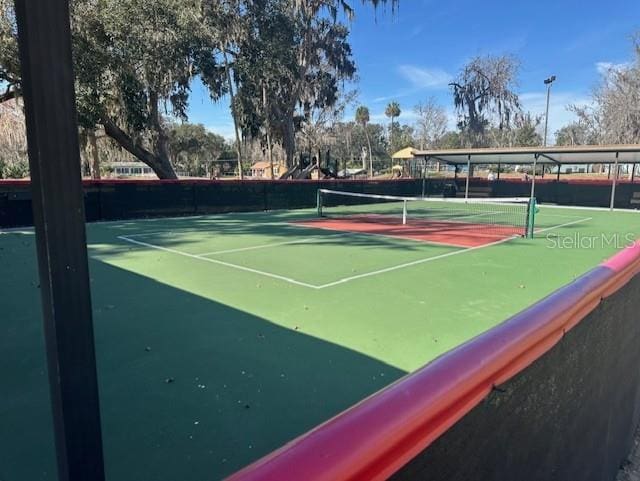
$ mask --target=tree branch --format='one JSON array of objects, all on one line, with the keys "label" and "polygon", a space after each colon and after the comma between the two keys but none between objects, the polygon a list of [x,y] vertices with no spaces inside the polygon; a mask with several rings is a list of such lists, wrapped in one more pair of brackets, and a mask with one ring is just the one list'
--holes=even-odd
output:
[{"label": "tree branch", "polygon": [[101,122],[107,135],[115,140],[121,147],[154,170],[160,179],[178,179],[175,173],[169,162],[165,162],[141,146],[135,143],[132,138],[109,118],[103,117]]}]

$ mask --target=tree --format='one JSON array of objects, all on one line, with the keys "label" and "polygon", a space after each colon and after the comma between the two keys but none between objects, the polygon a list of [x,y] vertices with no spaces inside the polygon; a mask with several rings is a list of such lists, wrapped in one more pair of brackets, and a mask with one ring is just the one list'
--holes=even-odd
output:
[{"label": "tree", "polygon": [[[370,116],[369,109],[365,106],[361,105],[356,109],[355,118],[356,123],[362,126],[363,130],[364,130],[367,143],[369,160],[369,177],[373,177],[372,156],[371,141],[367,127],[370,120]],[[365,169],[366,168],[364,155],[363,157],[363,164],[362,168]]]},{"label": "tree", "polygon": [[398,102],[394,101],[388,104],[385,110],[385,115],[390,118],[389,143],[392,149],[394,148],[393,136],[394,132],[394,118],[400,117],[401,111],[400,106]]},{"label": "tree", "polygon": [[[169,159],[168,140],[162,107],[175,117],[185,120],[191,81],[196,74],[208,85],[222,91],[222,73],[214,57],[216,43],[199,3],[176,0],[160,0],[149,3],[143,0],[107,0],[97,3],[85,0],[73,3],[73,31],[80,124],[86,128],[102,125],[107,135],[113,138],[126,150],[151,167],[160,178],[176,178]],[[141,18],[147,21],[131,22],[131,18]]]},{"label": "tree", "polygon": [[591,144],[633,144],[640,143],[640,111],[638,107],[640,103],[640,35],[634,39],[635,59],[630,65],[620,68],[611,68],[604,74],[601,82],[592,93],[592,104],[587,106],[570,106],[570,110],[576,113],[578,120],[578,125],[587,142]]},{"label": "tree", "polygon": [[[241,37],[234,54],[233,72],[237,88],[237,108],[244,135],[262,135],[265,129],[264,125],[269,119],[271,138],[282,143],[286,154],[286,162],[289,167],[293,166],[297,135],[317,112],[336,107],[341,82],[353,79],[356,71],[350,46],[347,40],[349,29],[337,20],[341,11],[349,19],[353,16],[353,10],[345,0],[247,0],[242,3],[242,13],[244,20]],[[397,0],[369,0],[364,2],[377,6],[388,2],[395,8]],[[263,86],[267,94],[267,102],[262,101]],[[269,116],[262,112],[266,103],[269,107]]]},{"label": "tree", "polygon": [[445,134],[448,122],[446,112],[442,106],[438,105],[433,97],[429,97],[425,102],[418,103],[414,108],[414,112],[418,118],[416,122],[416,139],[421,149],[433,148],[437,146],[439,142]]},{"label": "tree", "polygon": [[437,146],[443,149],[459,149],[464,147],[464,141],[461,134],[456,131],[447,131],[441,138]]},{"label": "tree", "polygon": [[413,146],[415,141],[415,130],[413,126],[404,124],[395,123],[393,128],[392,137],[393,140],[389,143],[389,153],[390,157],[394,153],[402,149]]},{"label": "tree", "polygon": [[575,121],[563,127],[555,132],[555,144],[559,146],[565,146],[586,145],[590,143],[589,139],[590,135],[588,127],[583,123],[579,121]]},{"label": "tree", "polygon": [[[222,72],[216,61],[217,43],[216,30],[212,28],[213,14],[205,18],[199,1],[163,0],[148,2],[141,0],[78,0],[71,4],[71,21],[78,118],[80,127],[89,133],[101,129],[124,149],[149,166],[162,178],[176,178],[168,156],[164,111],[180,119],[185,119],[191,80],[197,75],[218,95],[222,94]],[[16,96],[20,94],[20,73],[16,54],[14,19],[6,0],[2,0],[0,23],[0,79],[9,84]]]},{"label": "tree", "polygon": [[507,128],[500,129],[496,127],[490,128],[487,132],[488,141],[490,147],[525,147],[538,146],[542,144],[542,136],[539,131],[543,116],[536,116],[529,112],[520,112],[515,114],[512,124]]},{"label": "tree", "polygon": [[[162,178],[176,177],[169,159],[166,119],[175,118],[185,122],[191,82],[198,76],[208,88],[213,99],[218,99],[228,91],[233,95],[233,83],[238,91],[232,101],[234,120],[242,115],[244,136],[270,134],[269,138],[284,145],[289,165],[293,163],[297,133],[313,111],[336,105],[340,82],[354,78],[355,68],[348,39],[348,28],[337,20],[340,11],[350,20],[354,12],[345,0],[162,0],[151,2],[140,0],[77,0],[72,3],[71,16],[79,122],[89,139],[96,130],[103,131],[127,151],[150,166]],[[0,102],[20,93],[20,78],[12,0],[0,0],[0,84],[6,92],[0,92]],[[364,0],[375,7],[389,2],[394,10],[398,0]],[[236,141],[239,163],[241,142],[238,134]],[[244,107],[244,111],[236,112],[238,106]]]},{"label": "tree", "polygon": [[4,103],[0,103],[0,179],[5,178],[21,178],[28,175],[27,141],[22,106],[17,103],[15,99]]},{"label": "tree", "polygon": [[339,124],[348,129],[352,130],[353,125],[340,123],[346,108],[354,102],[357,92],[353,91],[341,92],[335,105],[314,109],[302,123],[300,128],[298,144],[305,144],[308,151],[316,151],[321,150],[326,147],[332,147],[336,145],[342,133],[334,127]]},{"label": "tree", "polygon": [[217,160],[225,149],[226,145],[224,138],[206,130],[202,124],[195,124],[183,123],[169,125],[167,129],[168,135],[168,149],[172,164],[176,169],[190,176],[207,176],[210,172],[210,163]]},{"label": "tree", "polygon": [[510,127],[515,115],[521,111],[518,95],[514,91],[519,64],[512,56],[486,56],[474,58],[464,67],[455,81],[449,84],[453,89],[454,104],[459,116],[458,127],[466,138],[466,143],[471,147],[480,147],[488,145],[486,133],[491,124],[501,130]]},{"label": "tree", "polygon": [[0,103],[13,99],[19,95],[20,75],[19,57],[17,43],[17,29],[13,7],[13,0],[0,0]]}]

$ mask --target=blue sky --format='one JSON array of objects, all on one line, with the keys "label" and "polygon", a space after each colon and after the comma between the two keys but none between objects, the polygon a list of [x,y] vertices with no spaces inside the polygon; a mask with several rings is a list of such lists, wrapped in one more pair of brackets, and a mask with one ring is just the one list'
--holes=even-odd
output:
[{"label": "blue sky", "polygon": [[[472,56],[488,54],[513,54],[521,60],[521,68],[518,89],[524,108],[538,114],[543,113],[545,100],[544,79],[553,74],[558,78],[552,92],[549,121],[550,134],[572,119],[572,114],[565,109],[568,104],[586,104],[590,93],[606,66],[625,63],[633,58],[631,35],[640,30],[640,3],[636,0],[571,0],[528,2],[516,0],[455,1],[419,0],[400,0],[399,11],[394,15],[387,9],[375,13],[371,7],[361,5],[359,0],[352,0],[357,16],[351,24],[350,39],[358,69],[359,80],[355,86],[359,93],[358,102],[369,107],[374,121],[387,123],[383,114],[386,104],[392,100],[398,101],[402,109],[401,122],[410,123],[414,120],[412,109],[415,104],[432,96],[450,112],[451,126],[455,124],[451,93],[447,84]],[[231,138],[233,131],[228,98],[212,104],[202,86],[194,84],[190,107],[190,121],[204,124],[210,130]],[[353,112],[349,109],[344,116],[351,119]]]}]

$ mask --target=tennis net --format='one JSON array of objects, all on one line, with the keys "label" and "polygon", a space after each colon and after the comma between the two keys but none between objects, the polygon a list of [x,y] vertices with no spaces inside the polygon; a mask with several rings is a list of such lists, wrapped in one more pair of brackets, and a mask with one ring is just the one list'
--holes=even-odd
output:
[{"label": "tennis net", "polygon": [[321,189],[318,192],[318,213],[320,217],[341,220],[359,225],[368,224],[377,224],[415,229],[422,229],[428,232],[440,232],[450,236],[456,235],[501,238],[517,236],[527,237],[532,234],[535,208],[535,201],[528,198],[479,198],[463,199],[459,198],[411,197],[371,194]]}]

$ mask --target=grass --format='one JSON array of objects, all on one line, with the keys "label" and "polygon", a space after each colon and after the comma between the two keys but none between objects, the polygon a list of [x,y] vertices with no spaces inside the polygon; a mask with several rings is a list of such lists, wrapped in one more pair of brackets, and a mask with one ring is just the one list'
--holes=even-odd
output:
[{"label": "grass", "polygon": [[[92,224],[87,227],[107,475],[113,481],[152,479],[158,481],[220,479],[427,362],[492,327],[579,276],[620,249],[627,240],[640,232],[640,213],[542,207],[537,219],[539,232],[535,239],[517,239],[490,247],[468,250],[395,238],[331,232],[291,225],[291,221],[310,217],[311,211],[259,213]],[[0,480],[56,480],[33,232],[26,230],[0,234],[0,353],[0,377],[5,395],[0,400]]]}]

